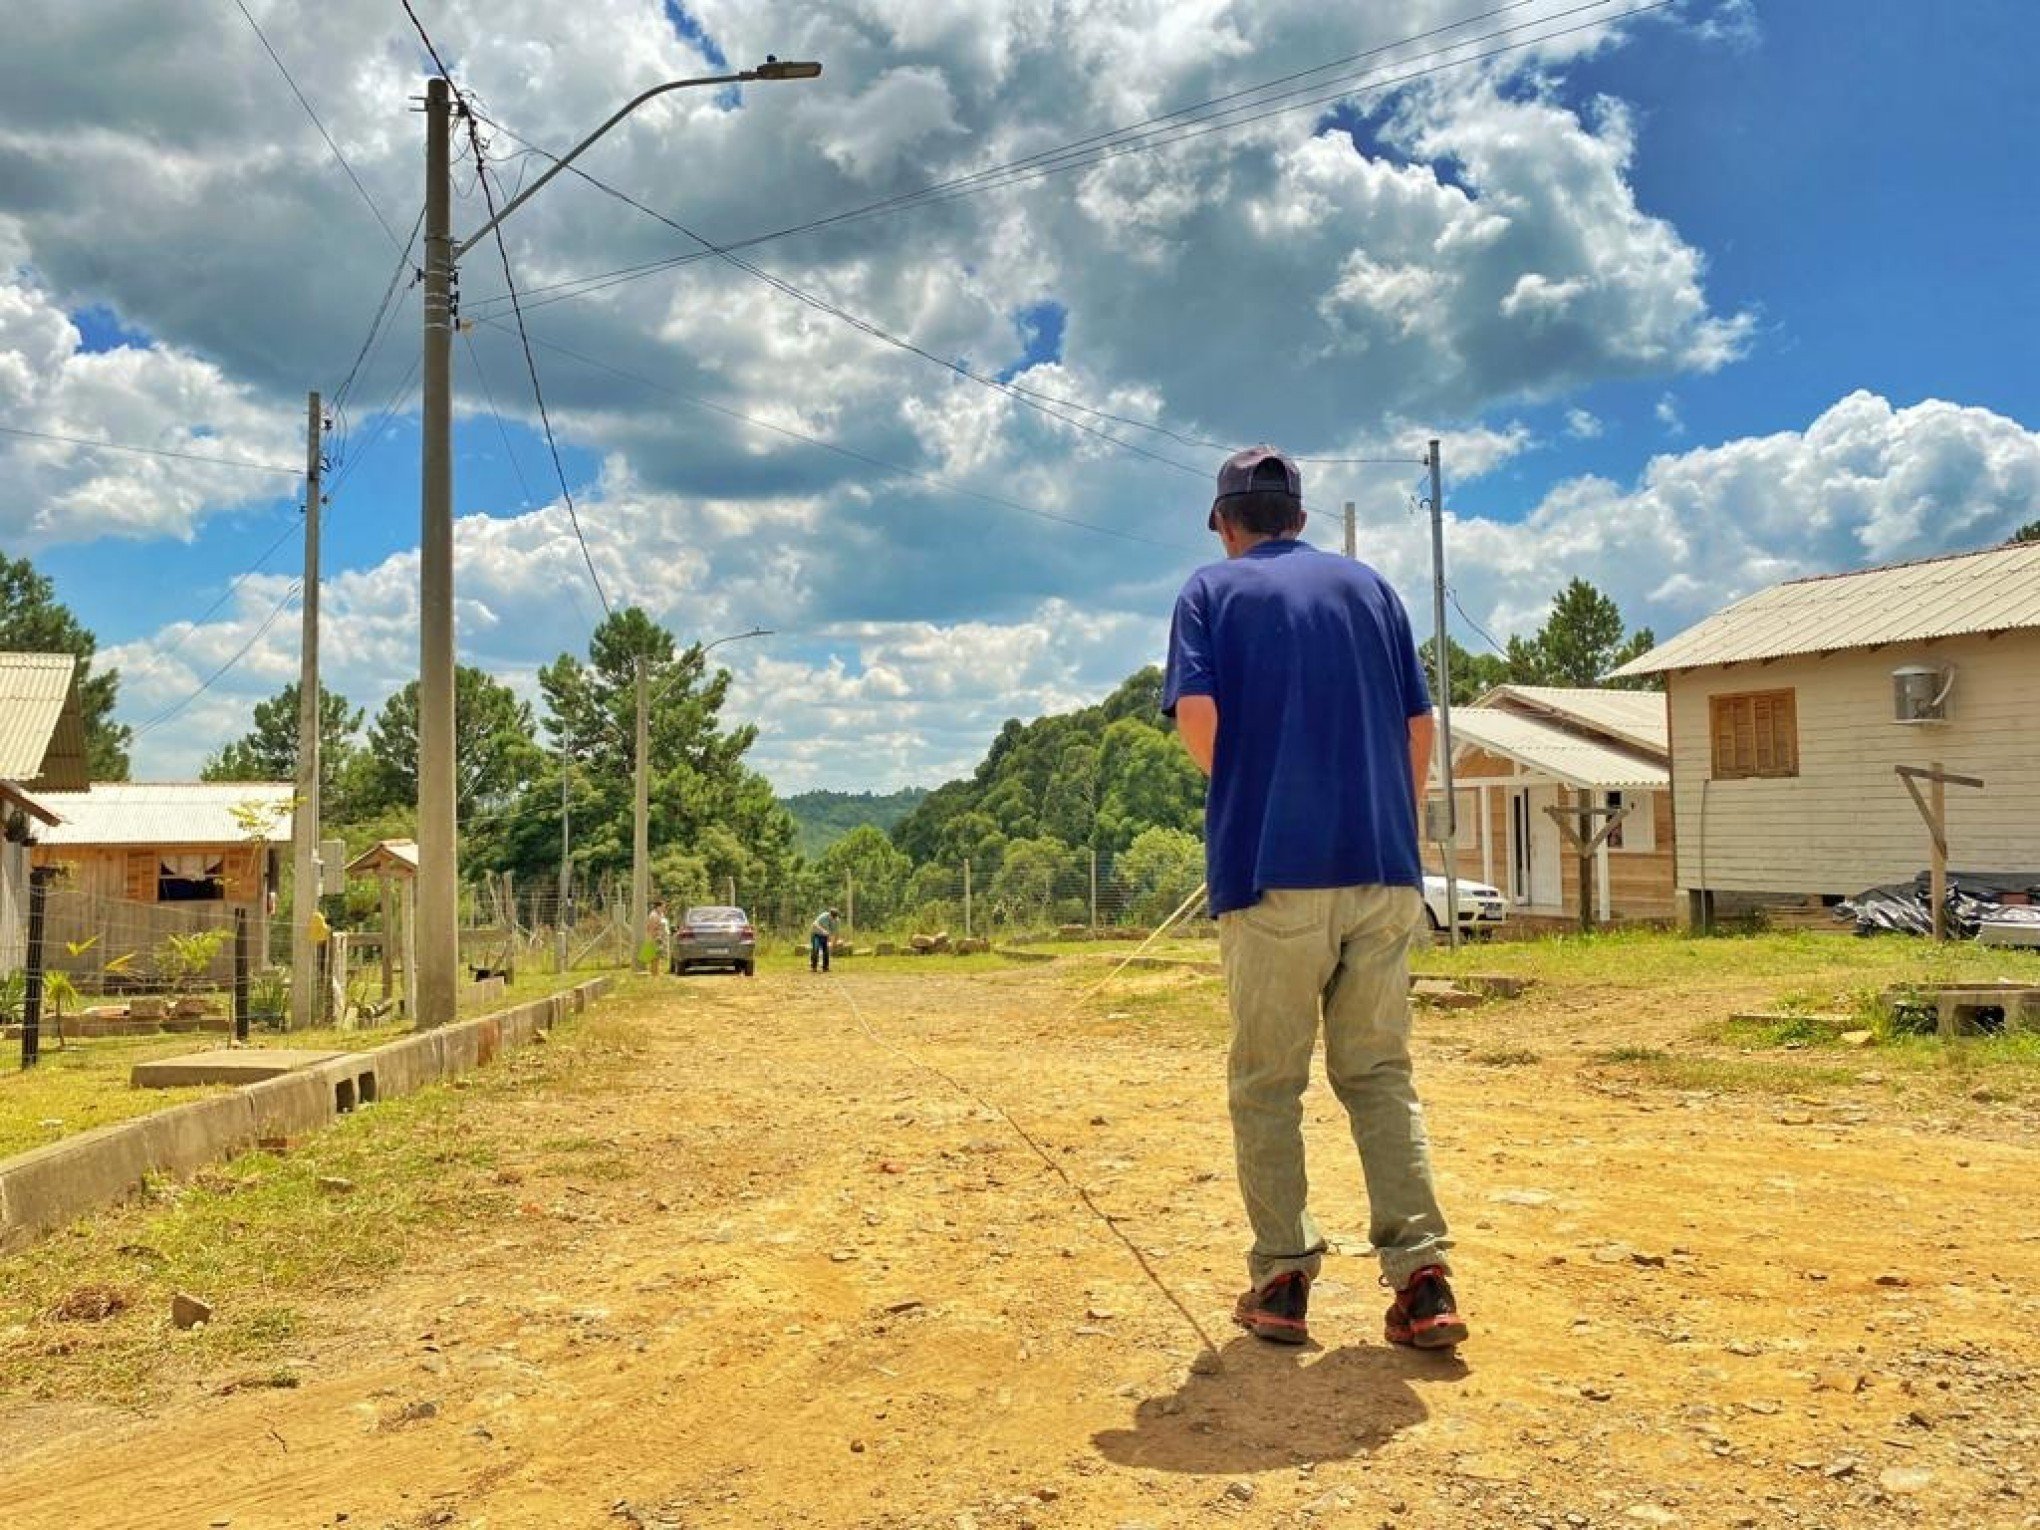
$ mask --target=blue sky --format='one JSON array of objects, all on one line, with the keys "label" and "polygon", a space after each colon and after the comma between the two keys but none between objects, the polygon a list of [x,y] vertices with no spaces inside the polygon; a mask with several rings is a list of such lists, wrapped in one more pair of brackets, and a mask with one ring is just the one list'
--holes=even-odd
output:
[{"label": "blue sky", "polygon": [[[462,312],[479,321],[456,353],[460,656],[529,691],[537,666],[584,643],[603,601],[643,603],[684,641],[768,625],[774,640],[730,647],[735,715],[760,723],[756,762],[785,790],[931,784],[974,764],[1001,720],[1088,702],[1159,653],[1173,590],[1214,549],[1201,524],[1221,447],[1267,436],[1308,458],[1400,456],[1445,439],[1457,638],[1475,648],[1533,628],[1568,577],[1590,577],[1663,635],[1774,579],[1977,545],[2040,515],[2040,403],[2032,370],[2040,108],[2026,79],[2040,16],[2014,3],[1932,8],[1689,1],[1577,33],[1561,0],[1528,0],[1508,14],[1519,52],[1167,147],[745,247],[745,258],[813,303],[709,258],[552,302],[558,284],[692,249],[678,234],[571,177],[550,185],[507,230],[586,555],[570,529],[490,248],[465,263]],[[249,6],[361,184],[357,190],[238,11],[132,0],[88,21],[56,11],[27,18],[0,66],[0,426],[297,467],[307,387],[334,394],[365,339],[419,197],[418,44],[395,5],[341,0],[303,29],[282,0]],[[535,171],[519,144],[568,145],[647,84],[782,57],[822,57],[822,80],[668,97],[589,152],[589,173],[722,243],[896,196],[1372,47],[1400,68],[1483,7],[1426,0],[1398,8],[1100,0],[1046,38],[1010,0],[941,7],[602,0],[570,15],[531,0],[444,0],[419,10],[485,115],[499,197]],[[0,434],[0,547],[33,558],[123,671],[123,717],[152,726],[136,751],[144,775],[189,774],[295,666],[298,483],[278,475]],[[417,292],[400,278],[394,318],[353,385],[324,541],[329,678],[369,709],[416,672]],[[1425,610],[1429,542],[1410,504],[1415,466],[1307,463],[1320,540],[1335,540],[1338,502],[1360,504],[1363,549]],[[846,314],[1030,397],[969,381],[843,321]],[[457,179],[457,229],[486,217],[469,162]],[[1122,68],[1126,35],[1143,37],[1142,69]]]}]

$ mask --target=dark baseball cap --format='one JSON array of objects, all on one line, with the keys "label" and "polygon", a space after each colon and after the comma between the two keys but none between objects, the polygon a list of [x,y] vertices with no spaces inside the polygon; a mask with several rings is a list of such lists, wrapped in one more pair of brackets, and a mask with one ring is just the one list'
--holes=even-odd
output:
[{"label": "dark baseball cap", "polygon": [[1300,502],[1302,497],[1300,472],[1294,461],[1271,446],[1263,444],[1241,450],[1226,460],[1217,474],[1217,491],[1207,523],[1208,529],[1215,530],[1219,505],[1227,499],[1258,492],[1282,493]]}]

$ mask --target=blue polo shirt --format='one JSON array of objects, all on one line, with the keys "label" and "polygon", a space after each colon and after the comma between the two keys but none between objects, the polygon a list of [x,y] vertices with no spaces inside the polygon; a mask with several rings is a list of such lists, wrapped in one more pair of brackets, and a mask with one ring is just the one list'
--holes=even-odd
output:
[{"label": "blue polo shirt", "polygon": [[1408,751],[1408,720],[1430,710],[1429,691],[1402,602],[1371,567],[1294,540],[1272,540],[1192,574],[1174,608],[1162,710],[1171,717],[1183,696],[1213,697],[1220,721],[1206,809],[1207,878],[1213,914],[1249,907],[1268,889],[1421,884],[1422,874]]}]

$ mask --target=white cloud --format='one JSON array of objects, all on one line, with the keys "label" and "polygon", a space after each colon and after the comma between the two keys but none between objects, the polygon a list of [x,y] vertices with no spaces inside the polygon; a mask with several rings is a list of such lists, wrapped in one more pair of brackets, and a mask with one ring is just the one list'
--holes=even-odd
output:
[{"label": "white cloud", "polygon": [[1574,439],[1587,440],[1596,439],[1604,434],[1605,426],[1601,419],[1585,408],[1573,407],[1566,410],[1565,421],[1567,434]]},{"label": "white cloud", "polygon": [[1661,395],[1654,407],[1653,413],[1668,435],[1676,437],[1684,435],[1686,430],[1677,397],[1673,393],[1667,392]]}]

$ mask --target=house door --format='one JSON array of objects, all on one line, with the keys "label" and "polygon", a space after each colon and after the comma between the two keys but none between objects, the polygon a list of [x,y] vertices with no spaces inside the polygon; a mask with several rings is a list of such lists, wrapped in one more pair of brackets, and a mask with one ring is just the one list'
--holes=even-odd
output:
[{"label": "house door", "polygon": [[1512,892],[1518,902],[1540,907],[1557,907],[1562,897],[1562,837],[1558,826],[1544,809],[1559,804],[1556,786],[1520,789],[1512,792],[1510,822]]}]

